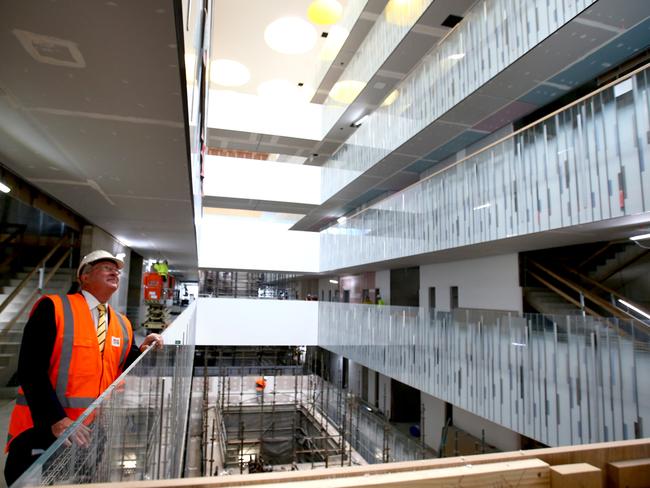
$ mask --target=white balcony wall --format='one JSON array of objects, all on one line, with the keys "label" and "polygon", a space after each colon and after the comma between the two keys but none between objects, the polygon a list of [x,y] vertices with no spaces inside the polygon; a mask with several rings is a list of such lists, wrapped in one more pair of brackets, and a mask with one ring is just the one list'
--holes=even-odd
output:
[{"label": "white balcony wall", "polygon": [[650,69],[645,69],[631,77],[551,116],[458,163],[447,170],[431,176],[404,190],[321,232],[321,269],[330,270],[531,234],[633,216],[638,222],[647,221],[650,215],[650,172],[646,169],[650,156],[648,94],[650,90]]},{"label": "white balcony wall", "polygon": [[317,205],[321,204],[320,193],[320,167],[240,158],[216,156],[207,156],[204,167],[204,181],[203,188],[204,196],[211,196],[246,199],[310,204]]},{"label": "white balcony wall", "polygon": [[262,212],[234,210],[211,211],[211,209],[204,209],[201,238],[199,246],[199,267],[206,268],[237,269],[297,272],[317,272],[319,264],[319,234],[310,232],[292,231],[288,230],[301,216],[285,214],[269,214]]},{"label": "white balcony wall", "polygon": [[318,334],[318,302],[290,300],[212,298],[198,298],[197,317],[196,345],[249,345],[253,346],[316,345]]}]

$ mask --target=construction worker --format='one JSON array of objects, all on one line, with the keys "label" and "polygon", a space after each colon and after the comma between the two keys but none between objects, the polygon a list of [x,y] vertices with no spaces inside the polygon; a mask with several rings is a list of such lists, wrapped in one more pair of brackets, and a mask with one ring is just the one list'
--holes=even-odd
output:
[{"label": "construction worker", "polygon": [[169,271],[168,262],[169,261],[165,260],[162,262],[156,262],[153,266],[154,270],[162,277],[163,282],[167,282]]},{"label": "construction worker", "polygon": [[256,395],[258,403],[262,403],[264,391],[265,388],[267,383],[265,377],[261,376],[256,379],[255,382]]}]

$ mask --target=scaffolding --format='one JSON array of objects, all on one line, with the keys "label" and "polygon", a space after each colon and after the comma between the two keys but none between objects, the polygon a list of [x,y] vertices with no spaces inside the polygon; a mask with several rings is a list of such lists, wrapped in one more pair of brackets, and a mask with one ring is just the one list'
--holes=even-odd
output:
[{"label": "scaffolding", "polygon": [[[288,374],[282,369],[263,368],[253,375],[250,367],[242,367],[238,376],[232,366],[224,367],[221,374],[210,376],[214,371],[214,367],[204,368],[202,381],[197,382],[192,402],[201,401],[202,425],[200,435],[200,456],[189,456],[190,460],[200,458],[200,463],[187,463],[186,476],[209,476],[224,472],[238,474],[267,471],[305,470],[320,467],[349,466],[437,457],[434,450],[400,432],[382,416],[370,410],[365,403],[355,396],[327,381],[317,374]],[[267,380],[267,388],[261,394],[255,390],[255,379],[263,373]],[[314,361],[313,368],[319,365],[324,368],[322,359],[319,364]],[[190,441],[190,447],[199,443]]]}]

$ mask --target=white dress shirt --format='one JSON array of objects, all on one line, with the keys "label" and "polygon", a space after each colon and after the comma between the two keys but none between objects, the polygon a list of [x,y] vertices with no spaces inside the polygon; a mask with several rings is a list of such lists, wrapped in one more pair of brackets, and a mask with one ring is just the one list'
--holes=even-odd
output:
[{"label": "white dress shirt", "polygon": [[[97,307],[100,303],[95,296],[84,290],[80,290],[86,300],[88,306],[92,315],[95,329],[97,329],[99,317],[99,312]],[[108,305],[104,304],[106,307],[106,313],[108,314]],[[108,323],[108,316],[107,317],[107,325]]]}]

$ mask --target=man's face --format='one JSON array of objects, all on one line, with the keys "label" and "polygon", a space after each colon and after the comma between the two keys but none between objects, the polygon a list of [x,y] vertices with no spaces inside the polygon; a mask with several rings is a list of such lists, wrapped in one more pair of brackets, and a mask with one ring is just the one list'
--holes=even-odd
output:
[{"label": "man's face", "polygon": [[107,300],[119,287],[119,278],[120,272],[115,263],[107,260],[93,263],[89,270],[82,274],[80,277],[82,288],[92,294],[101,301]]}]

